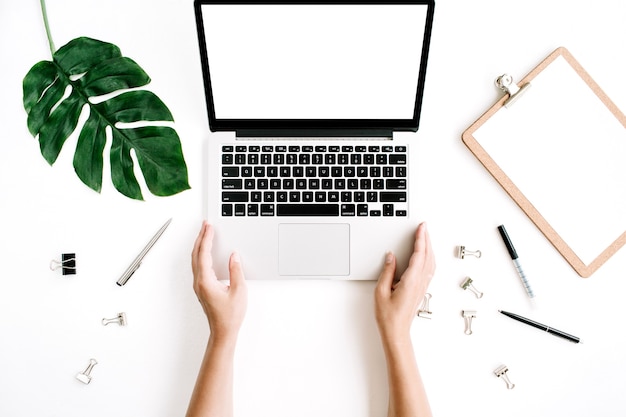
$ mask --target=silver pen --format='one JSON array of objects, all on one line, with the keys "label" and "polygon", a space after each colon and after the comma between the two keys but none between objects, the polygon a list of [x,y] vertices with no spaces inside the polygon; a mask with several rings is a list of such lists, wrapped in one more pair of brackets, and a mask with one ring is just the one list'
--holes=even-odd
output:
[{"label": "silver pen", "polygon": [[169,225],[172,219],[171,217],[157,232],[139,254],[122,275],[117,282],[117,286],[121,286],[125,285],[130,278],[139,267],[143,259],[150,250],[161,236]]}]

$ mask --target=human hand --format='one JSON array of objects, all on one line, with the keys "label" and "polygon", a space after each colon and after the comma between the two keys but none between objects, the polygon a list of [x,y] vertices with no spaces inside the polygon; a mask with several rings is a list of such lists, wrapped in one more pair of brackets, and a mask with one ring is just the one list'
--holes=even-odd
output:
[{"label": "human hand", "polygon": [[375,304],[376,320],[383,343],[394,341],[403,341],[410,336],[410,328],[429,285],[435,271],[435,261],[428,232],[424,222],[418,226],[415,236],[414,250],[410,258],[408,267],[399,280],[395,281],[396,265],[396,258],[392,253],[388,253],[375,290]]},{"label": "human hand", "polygon": [[247,305],[247,288],[239,256],[236,252],[231,255],[229,261],[230,286],[220,282],[214,271],[211,251],[214,234],[214,229],[205,221],[195,242],[192,254],[192,269],[194,277],[193,288],[208,319],[212,338],[227,341],[235,341],[244,318]]}]

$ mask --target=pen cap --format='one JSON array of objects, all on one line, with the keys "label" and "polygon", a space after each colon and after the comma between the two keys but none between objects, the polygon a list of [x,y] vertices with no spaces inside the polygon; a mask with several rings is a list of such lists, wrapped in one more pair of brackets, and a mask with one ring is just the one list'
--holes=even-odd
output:
[{"label": "pen cap", "polygon": [[504,225],[500,225],[499,227],[498,225],[498,230],[512,259],[516,259],[519,257],[518,256],[510,238],[509,237]]}]

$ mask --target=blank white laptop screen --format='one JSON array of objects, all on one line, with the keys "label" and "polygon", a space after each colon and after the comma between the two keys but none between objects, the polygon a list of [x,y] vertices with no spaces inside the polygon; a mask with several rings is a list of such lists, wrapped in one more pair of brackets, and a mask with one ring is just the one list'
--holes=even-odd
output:
[{"label": "blank white laptop screen", "polygon": [[202,4],[202,14],[216,119],[414,119],[422,47],[425,34],[428,6],[424,4],[366,5],[250,5]]}]

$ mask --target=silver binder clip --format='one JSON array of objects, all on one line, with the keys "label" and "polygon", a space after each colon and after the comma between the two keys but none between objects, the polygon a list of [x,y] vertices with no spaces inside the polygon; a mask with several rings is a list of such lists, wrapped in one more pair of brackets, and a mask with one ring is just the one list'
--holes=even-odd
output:
[{"label": "silver binder clip", "polygon": [[529,83],[527,83],[520,88],[513,82],[513,78],[508,74],[504,74],[495,79],[496,86],[505,92],[509,94],[509,98],[504,102],[504,106],[508,108],[514,104],[526,91],[532,85]]},{"label": "silver binder clip", "polygon": [[460,259],[465,259],[465,256],[473,256],[477,258],[480,258],[482,254],[480,250],[472,251],[466,249],[465,246],[457,246],[457,257],[462,258]]},{"label": "silver binder clip", "polygon": [[426,293],[424,296],[423,302],[422,303],[418,310],[417,315],[418,317],[427,319],[431,319],[430,315],[432,315],[432,313],[429,309],[429,301],[431,297],[432,297],[430,293]]},{"label": "silver binder clip", "polygon": [[478,298],[479,299],[483,297],[483,293],[477,290],[472,283],[473,283],[473,281],[470,277],[466,277],[464,281],[462,282],[460,286],[465,290],[469,290],[475,294],[476,298]]},{"label": "silver binder clip", "polygon": [[513,389],[515,386],[509,379],[507,374],[508,370],[507,366],[503,365],[502,365],[495,370],[494,369],[494,374],[498,377],[504,380],[507,386],[507,389]]},{"label": "silver binder clip", "polygon": [[52,271],[62,268],[62,275],[76,275],[76,258],[75,253],[65,253],[61,255],[61,260],[51,260],[49,266]]},{"label": "silver binder clip", "polygon": [[472,318],[476,318],[477,311],[463,310],[462,313],[465,323],[465,329],[464,333],[467,335],[471,335],[472,333],[471,326],[472,322]]},{"label": "silver binder clip", "polygon": [[102,321],[102,325],[106,326],[107,325],[112,323],[116,323],[120,326],[126,326],[127,322],[126,315],[124,312],[120,312],[115,318],[109,319],[103,318]]},{"label": "silver binder clip", "polygon": [[90,359],[90,362],[86,369],[82,372],[81,372],[76,375],[76,379],[85,384],[89,384],[90,383],[92,378],[90,374],[93,368],[98,362],[94,359]]}]

